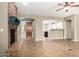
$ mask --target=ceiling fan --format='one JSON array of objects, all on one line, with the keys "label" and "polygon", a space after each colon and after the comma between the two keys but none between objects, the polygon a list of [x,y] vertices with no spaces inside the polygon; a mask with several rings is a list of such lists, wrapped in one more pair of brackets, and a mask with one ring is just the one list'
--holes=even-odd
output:
[{"label": "ceiling fan", "polygon": [[79,5],[77,4],[73,4],[76,2],[64,2],[64,4],[62,3],[58,3],[59,6],[63,6],[63,7],[56,10],[57,11],[64,9],[65,9],[65,12],[68,12],[70,7],[79,7]]}]

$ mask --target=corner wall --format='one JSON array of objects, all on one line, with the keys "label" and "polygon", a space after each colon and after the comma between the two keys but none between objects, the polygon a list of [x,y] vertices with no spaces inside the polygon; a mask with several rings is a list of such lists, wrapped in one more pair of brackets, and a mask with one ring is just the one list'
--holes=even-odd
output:
[{"label": "corner wall", "polygon": [[66,20],[71,20],[71,33],[72,31],[71,36],[73,41],[74,39],[74,15],[70,15],[72,16],[65,17],[64,20],[64,29],[65,27],[64,34],[64,39],[68,39],[67,34],[68,36],[67,29],[67,25]]},{"label": "corner wall", "polygon": [[[71,29],[72,33],[72,41],[79,41],[79,14],[74,14],[76,15],[72,15],[68,17],[65,17],[65,20],[67,20],[71,19],[72,21],[72,25],[71,23],[72,27],[72,31]],[[66,31],[67,28],[65,30],[66,37],[65,35],[66,39],[67,37],[67,29]],[[68,26],[64,26],[66,27]]]},{"label": "corner wall", "polygon": [[0,28],[4,29],[3,30],[3,32],[0,32],[0,55],[5,53],[8,49],[8,3],[6,2],[0,2]]},{"label": "corner wall", "polygon": [[77,15],[74,15],[74,41],[79,41],[79,14],[75,14]]}]

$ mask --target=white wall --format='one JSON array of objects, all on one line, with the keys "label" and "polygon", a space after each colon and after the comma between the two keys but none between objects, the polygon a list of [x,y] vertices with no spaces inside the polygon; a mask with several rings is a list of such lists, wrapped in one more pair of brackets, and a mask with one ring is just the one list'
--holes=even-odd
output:
[{"label": "white wall", "polygon": [[50,30],[48,34],[49,35],[48,38],[51,39],[64,39],[64,31],[62,30],[57,30],[59,29],[55,30]]},{"label": "white wall", "polygon": [[8,49],[8,4],[4,2],[2,2],[4,3],[0,2],[0,28],[3,28],[3,32],[0,32],[0,54],[4,54]]},{"label": "white wall", "polygon": [[[72,40],[74,39],[74,15],[72,15],[64,18],[65,21],[64,21],[64,28],[66,29],[64,30],[64,39],[68,39],[69,37],[72,37]],[[69,35],[69,32],[67,30],[70,29],[70,28],[68,28],[68,25],[66,20],[71,20],[71,35]],[[69,35],[69,36],[68,35]]]},{"label": "white wall", "polygon": [[[79,41],[79,14],[76,14],[65,18],[65,20],[71,19],[72,22],[72,28],[71,28],[72,33],[71,34],[72,35],[72,39],[73,41]],[[64,31],[67,33],[67,30]],[[67,34],[66,34],[67,37]],[[67,27],[65,26],[65,27]],[[67,29],[67,28],[66,29]],[[70,29],[70,28],[69,28]]]},{"label": "white wall", "polygon": [[42,20],[36,20],[35,23],[35,31],[36,29],[35,34],[35,40],[37,41],[42,40],[44,35],[43,34],[43,27]]},{"label": "white wall", "polygon": [[18,17],[21,18],[32,18],[36,20],[34,20],[35,24],[35,28],[34,26],[35,30],[35,39],[36,41],[43,40],[44,35],[43,30],[43,22],[42,24],[43,20],[55,20],[53,19],[59,20],[63,20],[63,18],[55,17],[51,17],[39,16],[28,16],[24,14],[19,14]]},{"label": "white wall", "polygon": [[77,15],[74,15],[74,41],[79,41],[79,14],[75,14]]}]

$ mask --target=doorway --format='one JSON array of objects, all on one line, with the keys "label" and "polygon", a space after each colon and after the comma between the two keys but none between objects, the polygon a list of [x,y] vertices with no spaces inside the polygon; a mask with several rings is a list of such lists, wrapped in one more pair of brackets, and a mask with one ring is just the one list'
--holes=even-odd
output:
[{"label": "doorway", "polygon": [[21,38],[21,39],[30,40],[32,39],[33,41],[35,38],[35,28],[34,30],[35,25],[33,24],[35,24],[33,19],[27,18],[25,19],[21,19],[21,27],[20,28],[21,32],[20,30]]},{"label": "doorway", "polygon": [[26,38],[28,39],[32,39],[32,21],[27,21],[25,26],[26,34]]},{"label": "doorway", "polygon": [[67,39],[71,39],[72,37],[72,29],[71,24],[71,20],[67,20],[66,23],[67,21]]},{"label": "doorway", "polygon": [[11,41],[10,39],[10,45],[12,45],[15,41],[15,29],[10,29],[10,37]]}]

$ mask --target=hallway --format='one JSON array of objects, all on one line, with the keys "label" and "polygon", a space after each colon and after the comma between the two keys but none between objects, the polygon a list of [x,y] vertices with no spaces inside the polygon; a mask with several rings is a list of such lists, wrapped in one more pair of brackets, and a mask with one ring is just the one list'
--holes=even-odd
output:
[{"label": "hallway", "polygon": [[19,41],[13,44],[10,48],[8,52],[9,56],[15,56],[19,57],[19,56],[23,57],[27,56],[28,57],[36,57],[34,56],[39,57],[43,57],[41,56],[46,57],[52,56],[55,57],[67,57],[65,56],[70,57],[74,57],[79,56],[79,43],[78,42],[74,42],[66,40],[53,40],[39,41],[36,42],[31,40],[22,40],[20,41]]}]

